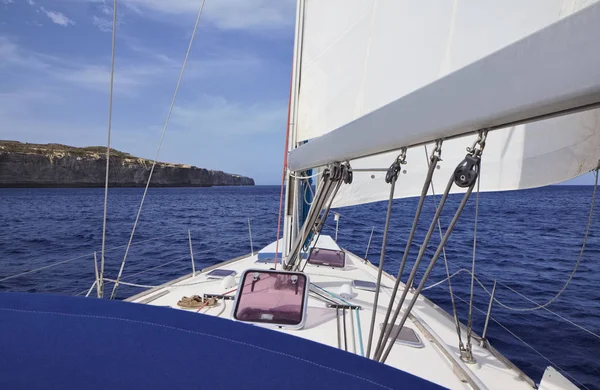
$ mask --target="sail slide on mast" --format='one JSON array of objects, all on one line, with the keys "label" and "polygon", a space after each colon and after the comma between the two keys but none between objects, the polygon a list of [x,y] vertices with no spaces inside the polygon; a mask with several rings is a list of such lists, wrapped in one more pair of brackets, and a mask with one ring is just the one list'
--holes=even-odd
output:
[{"label": "sail slide on mast", "polygon": [[[600,105],[600,53],[597,49],[597,38],[600,34],[600,3],[595,3],[489,55],[346,124],[318,137],[290,152],[288,164],[290,169],[297,172],[335,162],[350,161],[353,168],[379,168],[387,166],[400,147],[409,147],[407,173],[425,173],[427,162],[422,148],[417,152],[416,147],[444,138],[442,169],[453,169],[457,162],[454,157],[464,155],[465,147],[471,143],[475,132],[482,129],[502,129],[489,133],[488,150],[481,164],[487,178],[481,182],[482,192],[536,187],[566,180],[596,168],[600,155],[600,128],[597,122],[598,110],[523,125],[523,123],[594,108]],[[375,185],[382,173],[358,173],[353,184],[342,189],[333,205],[338,207],[382,199],[374,188],[366,194],[356,190],[357,186]],[[410,186],[400,190],[396,197],[416,196],[418,189]]]}]

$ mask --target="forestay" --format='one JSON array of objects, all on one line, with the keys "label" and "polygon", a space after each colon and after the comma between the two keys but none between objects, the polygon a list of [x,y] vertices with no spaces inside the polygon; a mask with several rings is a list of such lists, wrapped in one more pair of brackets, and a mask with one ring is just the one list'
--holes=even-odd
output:
[{"label": "forestay", "polygon": [[[452,2],[389,0],[368,1],[358,0],[334,0],[326,1],[306,0],[298,117],[298,139],[303,140],[315,138],[364,116],[402,97],[533,33],[591,4],[595,1],[478,1],[456,0]],[[560,182],[587,172],[597,166],[600,155],[600,125],[598,109],[490,132],[482,165],[481,191],[507,190],[534,187]],[[342,186],[334,202],[335,207],[357,204],[386,199],[389,189],[384,180],[385,172],[355,172],[353,184]],[[400,176],[395,198],[418,196],[427,168],[424,146],[408,149],[405,175]],[[444,141],[442,149],[442,162],[434,177],[434,185],[441,188],[476,137],[471,136]],[[529,56],[526,50],[506,63],[522,69],[532,69],[531,60],[535,61],[533,68],[567,82],[577,78],[577,74],[552,74],[553,58]],[[399,152],[395,151],[350,161],[353,168],[387,168]],[[404,116],[396,118],[392,114],[391,120],[380,122],[382,128],[400,138],[417,133],[422,129],[399,127]],[[500,100],[510,102],[529,93],[527,89],[508,96],[496,96],[500,85],[487,91],[481,107],[490,108]],[[453,106],[452,100],[461,101],[462,85],[469,87],[484,81],[493,87],[494,79],[465,80],[448,93],[446,109]],[[432,118],[443,124],[453,113],[440,114],[427,100],[423,102],[418,116]],[[300,169],[306,166],[306,149],[312,146],[310,142],[290,155],[290,169]],[[344,148],[358,140],[337,137],[323,157],[343,154]],[[596,4],[586,10],[588,15],[578,18],[600,26],[600,5]],[[362,138],[368,140],[377,129],[363,120]],[[587,61],[599,62],[600,56],[597,51],[585,51]],[[515,74],[515,79],[529,79],[529,74]],[[542,83],[536,91],[542,92],[545,87]]]}]

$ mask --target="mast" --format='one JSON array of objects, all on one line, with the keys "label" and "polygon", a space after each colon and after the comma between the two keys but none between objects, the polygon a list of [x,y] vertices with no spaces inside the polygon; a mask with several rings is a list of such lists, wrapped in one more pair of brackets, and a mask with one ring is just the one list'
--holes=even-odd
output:
[{"label": "mast", "polygon": [[[305,0],[297,0],[294,46],[292,65],[292,79],[290,93],[288,127],[289,136],[287,148],[288,153],[298,146],[296,127],[297,119],[298,97],[300,82],[300,78],[304,16]],[[298,208],[298,192],[299,180],[292,177],[286,167],[286,178],[284,218],[283,237],[283,258],[287,257],[293,241],[297,234]]]}]

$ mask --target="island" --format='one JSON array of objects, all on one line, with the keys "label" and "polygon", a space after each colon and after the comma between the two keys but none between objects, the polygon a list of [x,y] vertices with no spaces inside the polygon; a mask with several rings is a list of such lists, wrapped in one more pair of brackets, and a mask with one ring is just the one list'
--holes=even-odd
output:
[{"label": "island", "polygon": [[[0,141],[0,187],[103,187],[105,182],[106,168],[106,147],[95,146],[87,147],[75,147],[59,144],[36,144],[13,141]],[[254,180],[248,177],[187,165],[158,162],[155,167],[150,186],[157,187],[200,187],[223,186],[254,186]],[[109,178],[109,187],[145,187],[152,165],[152,160],[137,157],[111,148]]]}]

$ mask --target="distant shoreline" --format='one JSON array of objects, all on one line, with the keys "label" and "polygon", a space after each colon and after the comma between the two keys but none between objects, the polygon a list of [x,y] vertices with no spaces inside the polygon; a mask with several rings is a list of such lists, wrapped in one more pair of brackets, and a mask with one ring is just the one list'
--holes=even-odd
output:
[{"label": "distant shoreline", "polygon": [[[57,144],[31,144],[14,141],[0,141],[0,188],[89,188],[104,187],[106,175],[106,150],[101,147],[89,147],[79,148]],[[155,164],[150,160],[133,156],[116,150],[111,150],[108,182],[110,187],[145,187],[152,171],[151,187],[201,187],[224,186],[251,186],[255,184],[253,178],[188,165],[159,162]]]}]

